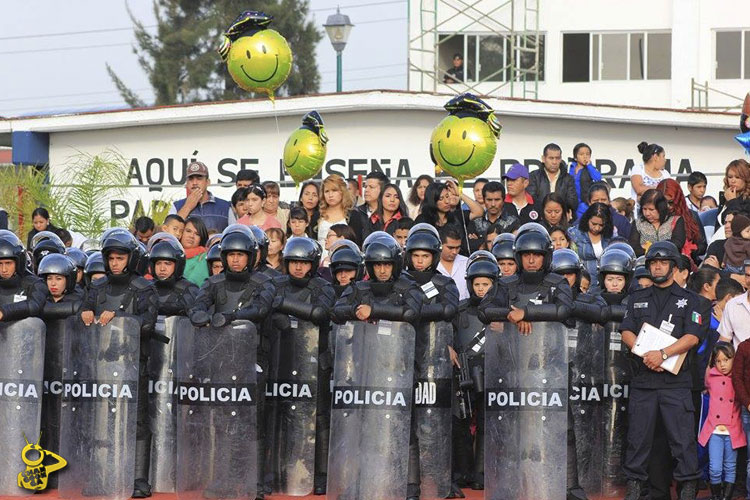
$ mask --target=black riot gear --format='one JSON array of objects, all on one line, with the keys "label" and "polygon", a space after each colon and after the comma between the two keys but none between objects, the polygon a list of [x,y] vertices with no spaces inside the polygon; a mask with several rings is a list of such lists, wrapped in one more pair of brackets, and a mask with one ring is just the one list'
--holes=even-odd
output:
[{"label": "black riot gear", "polygon": [[656,284],[665,282],[669,279],[680,258],[680,254],[676,246],[670,241],[655,242],[651,245],[645,256],[645,268],[650,271],[650,262],[654,260],[666,260],[670,262],[670,268],[668,273],[661,277],[652,277],[652,279]]},{"label": "black riot gear", "polygon": [[[224,267],[224,272],[229,280],[242,280],[246,279],[249,273],[255,266],[258,253],[258,242],[248,228],[248,232],[240,231],[225,232],[220,242],[221,248],[221,260]],[[242,252],[248,255],[248,262],[247,266],[243,271],[237,272],[230,271],[227,261],[227,255],[231,252]]]},{"label": "black riot gear", "polygon": [[[312,264],[311,270],[307,275],[308,278],[317,271],[321,257],[319,248],[313,239],[305,237],[297,237],[289,239],[283,250],[283,263],[285,272],[289,275],[289,262],[296,261],[308,262]],[[302,287],[305,285],[301,283]]]},{"label": "black riot gear", "polygon": [[374,241],[383,239],[388,240],[389,237],[393,237],[385,231],[374,231],[365,239],[362,245],[362,251],[365,252],[368,246]]},{"label": "black riot gear", "polygon": [[13,233],[7,230],[0,230],[0,260],[9,259],[16,261],[16,274],[21,275],[26,267],[26,253],[23,245],[20,239]]},{"label": "black riot gear", "polygon": [[217,243],[210,247],[206,255],[206,259],[208,270],[209,276],[212,276],[213,274],[212,266],[214,262],[221,261],[221,246]]},{"label": "black riot gear", "polygon": [[631,260],[636,261],[636,256],[635,252],[631,246],[627,243],[622,241],[616,241],[607,246],[604,251],[605,253],[609,251],[616,250],[620,250],[624,252],[629,256]]},{"label": "black riot gear", "polygon": [[514,243],[514,254],[518,268],[521,273],[528,273],[523,270],[521,255],[525,253],[537,253],[544,256],[543,265],[541,271],[543,274],[549,272],[552,259],[553,248],[550,237],[547,233],[529,229],[521,235],[519,230],[519,233]]},{"label": "black riot gear", "polygon": [[576,277],[573,288],[574,298],[580,289],[581,274],[583,266],[577,252],[569,249],[561,248],[553,252],[552,258],[551,271],[561,275],[572,273],[576,274]]},{"label": "black riot gear", "polygon": [[86,287],[90,286],[91,282],[91,278],[93,274],[106,274],[103,257],[101,253],[97,251],[90,254],[87,260],[86,264],[84,268],[84,280]]},{"label": "black riot gear", "polygon": [[124,276],[128,274],[136,272],[141,255],[138,243],[134,236],[127,231],[121,232],[111,232],[102,242],[102,256],[104,263],[104,268],[107,275],[112,276],[108,261],[109,253],[114,252],[124,253],[128,255],[127,265],[122,274]]},{"label": "black riot gear", "polygon": [[49,254],[42,259],[38,266],[37,275],[46,280],[46,276],[53,274],[64,276],[66,279],[65,293],[68,294],[74,291],[76,285],[77,269],[72,260],[67,256],[59,254]]},{"label": "black riot gear", "polygon": [[65,253],[74,263],[77,268],[83,270],[85,267],[88,255],[80,249],[73,247],[66,249]]},{"label": "black riot gear", "polygon": [[610,274],[618,274],[626,277],[625,291],[629,288],[630,281],[633,276],[633,261],[628,254],[618,249],[610,249],[608,248],[601,257],[598,264],[599,282],[603,286],[605,275]]},{"label": "black riot gear", "polygon": [[401,247],[393,237],[383,232],[387,237],[381,236],[369,243],[366,249],[364,258],[365,266],[370,277],[374,280],[374,265],[377,263],[391,263],[394,267],[389,281],[395,281],[401,273],[403,260]]},{"label": "black riot gear", "polygon": [[183,275],[186,263],[186,258],[184,250],[182,246],[176,238],[165,238],[154,241],[152,246],[153,236],[149,243],[149,267],[150,273],[154,278],[157,283],[161,281],[156,275],[156,263],[160,260],[165,260],[174,262],[175,266],[174,272],[166,281],[173,283],[181,279]]},{"label": "black riot gear", "polygon": [[491,252],[493,254],[497,261],[505,259],[515,259],[514,251],[513,248],[516,237],[511,233],[503,233],[496,236],[492,243]]},{"label": "black riot gear", "polygon": [[364,257],[358,246],[353,242],[349,240],[339,240],[330,248],[330,268],[334,284],[338,284],[336,277],[336,273],[341,270],[355,270],[357,273],[353,281],[360,281],[364,275]]},{"label": "black riot gear", "polygon": [[415,272],[411,262],[411,252],[418,250],[426,251],[432,254],[433,258],[431,266],[423,271],[432,274],[438,265],[442,248],[441,240],[438,232],[432,225],[425,223],[421,223],[412,227],[408,234],[405,247],[405,251],[407,255],[406,262],[407,269],[411,272]]},{"label": "black riot gear", "polygon": [[[466,273],[465,277],[468,285],[473,279],[479,277],[484,277],[495,280],[499,277],[499,269],[497,261],[493,254],[485,250],[481,250],[473,253],[470,257],[467,263]],[[471,293],[471,288],[469,285],[470,291]]]},{"label": "black riot gear", "polygon": [[32,238],[32,245],[31,249],[35,272],[38,271],[39,264],[44,257],[51,254],[65,254],[66,248],[59,236],[52,232],[48,231],[41,231]]},{"label": "black riot gear", "polygon": [[534,222],[529,222],[524,224],[520,227],[516,233],[516,238],[520,237],[523,234],[530,232],[536,232],[540,233],[545,234],[549,237],[549,233],[546,228],[542,225],[538,223]]},{"label": "black riot gear", "polygon": [[257,262],[257,266],[265,266],[270,242],[267,233],[257,226],[253,225],[249,227],[258,244],[258,250],[259,252]]}]

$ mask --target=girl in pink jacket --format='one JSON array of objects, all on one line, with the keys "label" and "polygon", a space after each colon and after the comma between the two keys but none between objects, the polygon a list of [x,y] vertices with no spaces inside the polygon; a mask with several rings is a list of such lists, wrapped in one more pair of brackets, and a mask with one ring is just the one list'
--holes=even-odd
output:
[{"label": "girl in pink jacket", "polygon": [[739,404],[736,399],[731,377],[732,364],[735,352],[732,345],[720,342],[714,346],[710,362],[710,368],[705,377],[705,384],[710,396],[708,416],[700,432],[698,441],[704,447],[708,442],[710,486],[712,495],[711,500],[731,500],[736,476],[737,449],[748,444],[743,431]]}]

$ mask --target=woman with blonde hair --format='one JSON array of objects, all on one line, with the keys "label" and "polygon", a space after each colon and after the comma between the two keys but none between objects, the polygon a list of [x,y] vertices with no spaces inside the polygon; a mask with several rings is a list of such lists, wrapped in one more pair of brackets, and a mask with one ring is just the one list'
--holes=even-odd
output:
[{"label": "woman with blonde hair", "polygon": [[322,183],[319,205],[320,217],[318,223],[317,239],[323,248],[325,248],[326,238],[332,226],[338,224],[350,224],[351,213],[354,206],[353,198],[345,180],[339,175],[333,174],[325,178]]}]

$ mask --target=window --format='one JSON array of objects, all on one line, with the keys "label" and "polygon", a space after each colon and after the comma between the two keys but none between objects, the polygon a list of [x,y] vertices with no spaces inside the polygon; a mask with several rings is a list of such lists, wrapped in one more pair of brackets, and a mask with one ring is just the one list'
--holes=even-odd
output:
[{"label": "window", "polygon": [[634,32],[632,33],[563,33],[563,82],[583,82],[601,80],[662,80],[671,78],[671,33],[656,33]]},{"label": "window", "polygon": [[715,57],[716,79],[750,79],[750,31],[741,31],[720,31],[716,32],[716,52]]},{"label": "window", "polygon": [[534,78],[531,72],[536,68],[536,45],[539,44],[539,79],[544,80],[544,35],[540,35],[538,42],[535,35],[510,37],[505,35],[457,34],[440,34],[439,38],[438,53],[438,75],[440,81],[445,81],[448,76],[448,83],[453,83],[447,73],[452,72],[454,55],[459,54],[463,57],[464,79],[465,83],[488,82],[504,82],[511,78],[511,64],[516,60],[518,69],[515,81]]}]

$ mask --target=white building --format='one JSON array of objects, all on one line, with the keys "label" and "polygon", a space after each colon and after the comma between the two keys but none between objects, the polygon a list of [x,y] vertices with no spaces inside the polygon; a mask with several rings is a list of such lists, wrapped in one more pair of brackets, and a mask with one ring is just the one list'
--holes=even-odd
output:
[{"label": "white building", "polygon": [[[448,93],[471,91],[481,95],[536,98],[544,100],[632,105],[665,108],[724,108],[738,106],[750,88],[750,2],[742,0],[631,0],[624,2],[605,0],[409,0],[409,90]],[[462,54],[465,74],[463,82],[445,83],[454,54]]]}]

